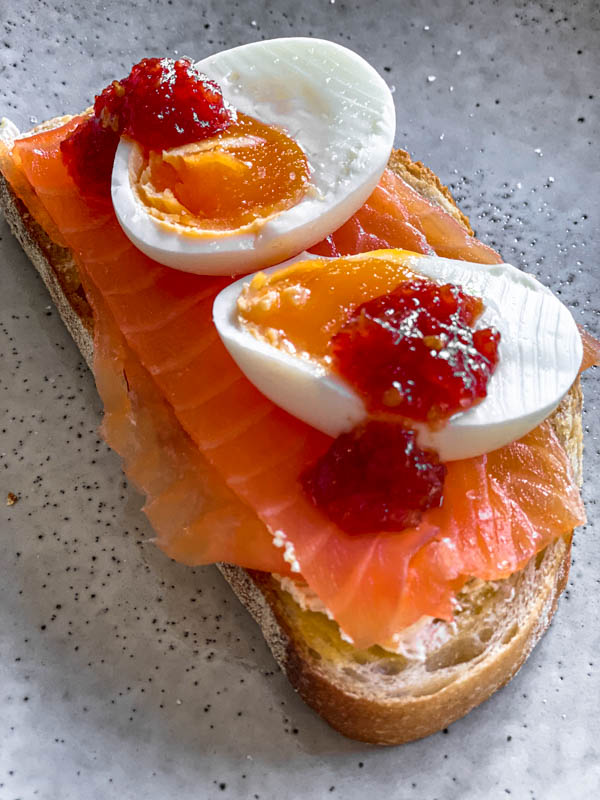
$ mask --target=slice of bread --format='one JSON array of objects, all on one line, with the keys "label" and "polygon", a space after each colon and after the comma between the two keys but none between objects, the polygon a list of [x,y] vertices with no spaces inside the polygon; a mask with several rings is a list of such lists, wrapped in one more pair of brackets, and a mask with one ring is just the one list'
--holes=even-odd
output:
[{"label": "slice of bread", "polygon": [[[471,581],[459,596],[455,623],[426,622],[417,638],[418,647],[400,656],[377,647],[361,652],[342,640],[337,625],[319,612],[302,609],[274,576],[225,564],[217,565],[239,598],[259,624],[273,655],[301,697],[335,728],[351,738],[379,744],[398,744],[422,737],[446,727],[503,686],[516,673],[549,624],[569,575],[571,535],[556,540],[519,572],[500,582]],[[0,173],[0,205],[14,233],[44,281],[65,324],[90,367],[93,359],[93,319],[70,252],[51,241]],[[433,172],[403,151],[394,151],[389,166],[423,196],[443,207],[472,234],[467,218],[460,212],[450,193]],[[581,481],[582,432],[581,425],[582,392],[578,380],[552,417],[552,423],[569,456],[577,479]],[[43,124],[47,127],[63,122],[65,118]]]}]

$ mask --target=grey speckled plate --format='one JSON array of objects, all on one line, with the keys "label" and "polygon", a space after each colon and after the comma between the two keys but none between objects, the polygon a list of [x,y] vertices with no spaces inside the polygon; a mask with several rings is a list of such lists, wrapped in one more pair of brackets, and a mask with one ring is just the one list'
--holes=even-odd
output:
[{"label": "grey speckled plate", "polygon": [[[377,749],[342,739],[303,705],[276,668],[259,633],[214,568],[190,569],[168,561],[149,541],[153,534],[140,511],[141,499],[124,481],[118,460],[97,437],[101,409],[91,377],[50,303],[46,291],[4,223],[0,223],[0,495],[18,494],[16,505],[1,506],[0,657],[0,799],[159,798],[402,798],[595,798],[600,793],[600,638],[598,477],[600,470],[599,374],[586,374],[586,502],[590,522],[577,532],[571,578],[553,625],[515,681],[446,732],[398,749]],[[448,182],[482,238],[550,285],[591,332],[600,336],[598,258],[600,248],[599,201],[600,10],[597,2],[511,2],[286,0],[268,2],[104,2],[2,0],[0,15],[0,110],[23,128],[61,112],[81,110],[98,90],[145,54],[203,54],[263,37],[313,34],[346,43],[372,62],[395,89],[398,118],[397,144],[409,149]]]}]

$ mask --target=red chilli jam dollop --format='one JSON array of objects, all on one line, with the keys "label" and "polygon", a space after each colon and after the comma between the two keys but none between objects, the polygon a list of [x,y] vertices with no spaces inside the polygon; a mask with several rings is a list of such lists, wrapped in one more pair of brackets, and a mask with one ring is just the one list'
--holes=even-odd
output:
[{"label": "red chilli jam dollop", "polygon": [[235,121],[235,112],[226,106],[219,86],[200,72],[190,59],[146,58],[134,66],[129,76],[120,81],[114,81],[95,98],[93,114],[85,119],[61,145],[62,156],[70,174],[86,198],[104,201],[109,200],[112,167],[120,136],[124,133],[148,150],[163,150],[212,137]]},{"label": "red chilli jam dollop", "polygon": [[433,427],[439,427],[454,413],[465,411],[486,397],[488,382],[497,365],[500,333],[492,328],[475,330],[471,327],[483,312],[483,302],[451,284],[439,285],[431,281],[403,281],[394,291],[360,305],[332,340],[334,367],[362,396],[371,413],[393,413],[409,419],[426,422]]},{"label": "red chilli jam dollop", "polygon": [[363,427],[337,437],[327,452],[301,476],[301,483],[312,502],[342,529],[353,534],[381,531],[399,531],[418,524],[423,512],[441,504],[446,468],[433,452],[420,449],[417,445],[415,432],[395,423],[371,421]]},{"label": "red chilli jam dollop", "polygon": [[[416,443],[416,434],[407,427],[413,419],[439,428],[454,413],[467,410],[486,396],[488,382],[497,365],[500,334],[493,328],[473,330],[472,326],[483,311],[483,302],[451,284],[440,285],[425,280],[403,281],[394,291],[360,305],[330,342],[334,366],[363,397],[370,413],[383,418],[337,438],[326,453],[301,476],[301,482],[312,502],[349,534],[391,530],[399,531],[418,524],[423,512],[441,504],[446,469],[434,452],[420,449]],[[390,414],[399,415],[399,421],[389,421]]]}]

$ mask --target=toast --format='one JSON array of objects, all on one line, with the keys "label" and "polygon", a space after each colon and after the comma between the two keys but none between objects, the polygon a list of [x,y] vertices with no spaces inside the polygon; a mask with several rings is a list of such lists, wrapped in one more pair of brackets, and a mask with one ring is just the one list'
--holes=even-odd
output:
[{"label": "toast", "polygon": [[[225,564],[217,566],[261,628],[272,653],[296,690],[332,727],[352,738],[378,744],[399,744],[422,737],[446,727],[503,686],[517,672],[549,624],[569,575],[571,535],[559,538],[531,560],[525,568],[506,579],[493,582],[471,581],[459,595],[454,623],[434,620],[415,632],[416,646],[399,656],[376,646],[360,652],[342,639],[338,626],[320,612],[303,609],[274,576]],[[43,279],[62,318],[90,368],[93,356],[93,317],[69,250],[57,245],[36,222],[0,173],[0,205],[9,225]],[[388,166],[422,195],[441,206],[472,234],[468,221],[434,173],[400,149],[393,152]],[[550,420],[571,461],[576,478],[581,482],[582,433],[581,422],[582,397],[578,379]],[[64,123],[66,117],[45,123],[44,128]],[[17,131],[5,129],[5,140]]]}]

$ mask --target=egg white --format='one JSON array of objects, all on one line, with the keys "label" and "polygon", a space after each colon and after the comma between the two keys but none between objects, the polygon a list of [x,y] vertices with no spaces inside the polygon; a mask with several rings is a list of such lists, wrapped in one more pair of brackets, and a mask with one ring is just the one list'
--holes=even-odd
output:
[{"label": "egg white", "polygon": [[[551,292],[533,277],[508,264],[484,265],[434,257],[410,257],[403,262],[412,269],[440,283],[454,283],[484,300],[485,310],[476,327],[495,326],[500,332],[499,363],[489,382],[487,398],[466,412],[454,415],[442,429],[433,432],[423,423],[414,423],[420,446],[435,449],[443,461],[474,457],[498,448],[523,436],[542,422],[557,406],[577,376],[582,357],[581,337],[570,312]],[[331,436],[348,431],[368,418],[363,400],[346,381],[317,363],[295,357],[257,338],[238,321],[237,299],[252,275],[230,285],[217,296],[213,311],[215,326],[228,351],[251,382],[276,404],[306,423]],[[369,256],[388,258],[390,251],[381,251]],[[302,254],[287,263],[305,260],[308,254]],[[285,264],[266,271],[273,272]]]},{"label": "egg white", "polygon": [[322,240],[341,225],[359,209],[376,186],[386,166],[393,144],[395,129],[395,112],[391,91],[375,69],[353,51],[332,42],[308,38],[285,38],[252,43],[216,54],[197,63],[199,68],[222,87],[224,99],[240,111],[265,123],[284,128],[303,148],[312,171],[311,186],[305,196],[294,206],[267,219],[264,223],[232,231],[202,231],[200,235],[153,218],[137,198],[131,185],[129,167],[135,144],[122,138],[117,150],[112,175],[112,200],[118,220],[127,236],[138,248],[159,263],[182,270],[203,274],[239,274],[280,262]]}]

